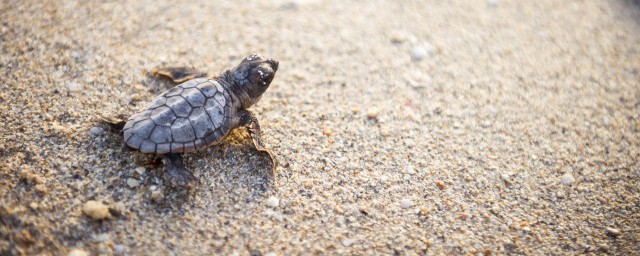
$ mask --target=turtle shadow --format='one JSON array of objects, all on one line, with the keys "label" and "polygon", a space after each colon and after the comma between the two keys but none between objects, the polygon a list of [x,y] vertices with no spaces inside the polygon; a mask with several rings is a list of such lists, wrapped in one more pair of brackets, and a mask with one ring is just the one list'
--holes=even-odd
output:
[{"label": "turtle shadow", "polygon": [[[242,198],[253,197],[260,197],[271,189],[275,178],[270,171],[271,164],[268,157],[255,149],[247,132],[242,128],[235,129],[228,134],[220,144],[210,146],[195,152],[183,154],[185,166],[194,173],[197,178],[196,185],[192,189],[180,188],[174,188],[165,183],[163,177],[164,167],[161,155],[140,153],[125,146],[121,131],[118,126],[103,120],[100,125],[108,132],[104,146],[113,151],[112,157],[121,159],[119,168],[132,172],[137,168],[143,167],[147,170],[141,177],[140,190],[144,190],[145,200],[152,203],[156,209],[161,212],[171,211],[181,213],[189,206],[195,206],[197,197],[226,197],[240,194]],[[116,185],[121,190],[127,190],[126,175],[122,173],[112,173],[122,179]],[[155,188],[152,192],[151,187]],[[121,196],[126,197],[123,193]]]},{"label": "turtle shadow", "polygon": [[[236,200],[248,200],[253,197],[256,201],[261,198],[273,188],[274,177],[269,174],[269,159],[263,159],[246,143],[242,145],[227,144],[216,145],[195,153],[185,154],[185,165],[192,170],[197,178],[197,184],[190,190],[164,186],[163,194],[161,200],[152,200],[157,211],[170,211],[184,214],[194,208],[210,207],[213,202],[217,205],[215,211],[232,209]],[[164,167],[158,167],[156,174],[161,180],[161,173]]]}]

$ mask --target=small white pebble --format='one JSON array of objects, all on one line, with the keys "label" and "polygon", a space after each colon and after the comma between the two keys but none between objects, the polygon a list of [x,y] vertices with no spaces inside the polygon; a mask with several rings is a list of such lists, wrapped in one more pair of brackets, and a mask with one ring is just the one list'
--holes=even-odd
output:
[{"label": "small white pebble", "polygon": [[138,180],[133,178],[128,178],[126,182],[127,184],[130,188],[134,188],[138,186],[140,185],[138,184],[140,184]]},{"label": "small white pebble", "polygon": [[416,61],[420,61],[421,60],[426,56],[427,52],[425,48],[421,46],[417,46],[419,47],[415,47],[412,51],[412,60]]},{"label": "small white pebble", "polygon": [[79,91],[81,89],[81,85],[78,83],[72,82],[68,84],[68,89],[71,91]]},{"label": "small white pebble", "polygon": [[354,241],[353,243],[353,240],[349,239],[346,239],[342,240],[342,242],[343,246],[348,247],[352,245],[353,245]]},{"label": "small white pebble", "polygon": [[162,191],[158,190],[153,190],[151,193],[151,198],[154,200],[158,201],[162,198],[163,194]]},{"label": "small white pebble", "polygon": [[409,174],[415,174],[415,171],[412,165],[408,165],[406,168],[406,173]]},{"label": "small white pebble", "polygon": [[413,202],[409,199],[403,199],[401,202],[401,207],[405,209],[409,208],[413,206]]},{"label": "small white pebble", "polygon": [[123,254],[125,252],[126,248],[125,249],[124,245],[120,244],[115,244],[113,250],[114,248],[114,253],[117,254]]},{"label": "small white pebble", "polygon": [[615,228],[607,227],[606,230],[607,233],[613,236],[618,236],[622,233],[621,232],[620,230]]},{"label": "small white pebble", "polygon": [[81,249],[77,248],[75,248],[70,251],[68,255],[71,256],[88,256],[89,254],[85,251]]},{"label": "small white pebble", "polygon": [[426,44],[414,47],[412,51],[412,60],[415,61],[419,61],[423,59],[428,55],[431,55],[433,52],[433,46],[427,43]]},{"label": "small white pebble", "polygon": [[270,207],[274,208],[279,206],[279,199],[276,197],[272,197],[274,196],[270,197],[266,200],[266,205]]},{"label": "small white pebble", "polygon": [[105,219],[111,217],[111,216],[108,210],[108,207],[103,204],[103,203],[99,201],[95,201],[91,200],[92,201],[87,201],[82,208],[82,212],[87,215],[91,217],[92,219],[97,220]]},{"label": "small white pebble", "polygon": [[98,255],[108,255],[112,254],[112,249],[104,243],[99,243],[97,247],[97,249],[99,253]]},{"label": "small white pebble", "polygon": [[99,136],[103,134],[104,134],[104,129],[100,127],[93,127],[90,129],[90,133],[95,136]]},{"label": "small white pebble", "polygon": [[109,242],[111,239],[109,235],[110,234],[104,233],[102,234],[93,234],[91,237],[92,242],[100,243],[101,242]]},{"label": "small white pebble", "polygon": [[561,182],[566,185],[568,185],[574,182],[575,182],[575,178],[569,173],[565,173],[561,178]]},{"label": "small white pebble", "polygon": [[135,170],[139,175],[143,175],[144,174],[146,170],[145,167],[137,167]]}]

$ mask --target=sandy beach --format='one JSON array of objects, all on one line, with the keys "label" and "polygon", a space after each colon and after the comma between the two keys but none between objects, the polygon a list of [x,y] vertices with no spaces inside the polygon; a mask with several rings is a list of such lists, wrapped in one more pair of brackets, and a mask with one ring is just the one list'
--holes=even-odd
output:
[{"label": "sandy beach", "polygon": [[[1,1],[0,9],[0,255],[506,255],[636,255],[640,253],[640,0],[543,1],[342,1],[300,0],[252,1],[195,1],[179,4],[168,1]],[[190,191],[172,189],[164,184],[157,156],[122,150],[123,136],[100,119],[104,117],[125,118],[140,110],[171,85],[150,75],[151,69],[168,66],[187,66],[216,75],[237,65],[246,55],[256,52],[280,61],[275,80],[254,108],[262,127],[265,146],[273,151],[279,167],[272,176],[268,157],[256,151],[245,129],[237,129],[219,145],[184,155],[185,162],[200,184]]]}]

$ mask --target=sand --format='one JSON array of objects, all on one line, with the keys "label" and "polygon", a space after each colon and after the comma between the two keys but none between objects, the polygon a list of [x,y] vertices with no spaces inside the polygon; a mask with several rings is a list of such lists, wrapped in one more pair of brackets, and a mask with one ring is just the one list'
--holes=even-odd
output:
[{"label": "sand", "polygon": [[[489,254],[565,255],[606,253],[628,255],[640,253],[640,2],[631,0],[585,1],[345,1],[202,1],[178,5],[165,1],[1,1],[0,46],[0,255],[197,255],[206,254],[235,255]],[[197,175],[200,185],[191,191],[172,190],[162,184],[162,166],[154,165],[155,156],[121,151],[122,137],[100,121],[100,116],[127,116],[141,109],[167,87],[147,75],[154,67],[186,65],[215,74],[232,67],[252,51],[280,60],[280,68],[272,85],[255,108],[264,131],[264,142],[274,153],[279,163],[275,177],[270,175],[268,158],[254,150],[246,132],[238,130],[218,146],[185,156],[185,163]]]}]

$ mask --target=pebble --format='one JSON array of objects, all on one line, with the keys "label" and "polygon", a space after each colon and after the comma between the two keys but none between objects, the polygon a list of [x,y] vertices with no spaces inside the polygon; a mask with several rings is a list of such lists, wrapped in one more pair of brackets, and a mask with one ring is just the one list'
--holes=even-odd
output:
[{"label": "pebble", "polygon": [[143,175],[144,174],[146,170],[145,167],[137,167],[135,170],[139,175]]},{"label": "pebble", "polygon": [[412,53],[412,60],[415,61],[420,61],[426,57],[427,55],[431,55],[433,52],[433,47],[429,44],[424,44],[426,45],[417,46],[413,48]]},{"label": "pebble", "polygon": [[609,227],[607,229],[606,227],[606,232],[610,235],[615,236],[619,236],[621,233],[622,232],[618,229]]},{"label": "pebble", "polygon": [[122,202],[114,202],[116,203],[112,203],[109,208],[111,213],[114,213],[114,215],[123,215],[127,212],[127,208],[125,204]]},{"label": "pebble", "polygon": [[102,202],[98,201],[91,200],[86,202],[82,208],[82,212],[90,217],[95,220],[100,220],[108,218],[112,217],[111,216],[109,212],[108,207],[103,204]]},{"label": "pebble", "polygon": [[70,251],[68,255],[71,256],[89,256],[89,254],[85,251],[81,249],[75,248]]},{"label": "pebble", "polygon": [[603,243],[599,245],[599,249],[603,251],[607,252],[610,248],[607,244]]},{"label": "pebble", "polygon": [[342,242],[343,246],[348,247],[352,245],[353,245],[354,241],[353,243],[353,240],[349,239],[346,239],[342,240]]},{"label": "pebble", "polygon": [[105,242],[109,242],[111,240],[109,234],[105,233],[101,234],[94,234],[91,236],[91,240],[94,242],[98,243]]},{"label": "pebble", "polygon": [[272,197],[274,196],[270,197],[266,200],[266,205],[270,207],[274,208],[279,206],[279,199],[276,197]]},{"label": "pebble", "polygon": [[68,89],[71,91],[79,91],[81,89],[81,85],[78,83],[72,82],[68,84]]},{"label": "pebble", "polygon": [[561,182],[566,185],[568,185],[575,182],[575,179],[571,174],[567,173],[561,177]]},{"label": "pebble", "polygon": [[156,201],[158,201],[162,198],[163,194],[162,191],[158,190],[155,190],[151,192],[151,198]]},{"label": "pebble", "polygon": [[95,136],[99,136],[103,134],[104,134],[104,129],[100,127],[93,127],[90,129],[90,133]]},{"label": "pebble", "polygon": [[126,182],[127,184],[130,188],[134,188],[140,185],[139,181],[136,179],[132,178],[128,178]]},{"label": "pebble", "polygon": [[125,247],[124,245],[120,244],[115,244],[113,247],[115,255],[116,254],[121,254],[125,253],[126,248]]},{"label": "pebble", "polygon": [[100,243],[99,245],[98,243],[97,249],[99,253],[98,255],[113,255],[111,247],[108,246],[104,243]]},{"label": "pebble", "polygon": [[406,168],[405,172],[408,174],[414,174],[416,173],[412,165],[408,165]]},{"label": "pebble", "polygon": [[410,72],[406,74],[405,75],[405,79],[409,84],[410,85],[415,88],[425,88],[430,85],[433,84],[433,79],[430,75],[423,72],[413,71],[415,72]]},{"label": "pebble", "polygon": [[380,111],[378,109],[374,108],[368,108],[366,112],[367,118],[373,120],[377,120],[380,114]]},{"label": "pebble", "polygon": [[409,208],[413,206],[413,202],[409,199],[403,199],[401,202],[401,207],[405,209]]}]

